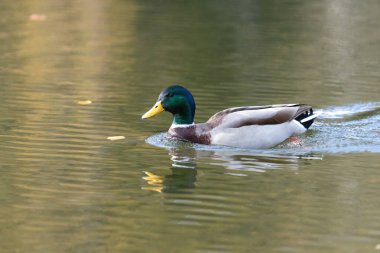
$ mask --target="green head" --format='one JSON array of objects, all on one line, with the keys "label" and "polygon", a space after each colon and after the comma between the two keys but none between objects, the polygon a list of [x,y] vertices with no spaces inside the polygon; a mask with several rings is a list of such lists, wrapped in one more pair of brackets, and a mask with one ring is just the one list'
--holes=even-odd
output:
[{"label": "green head", "polygon": [[154,116],[163,111],[167,111],[173,114],[173,123],[178,125],[183,124],[191,124],[194,122],[195,108],[195,102],[193,97],[191,93],[185,88],[178,85],[174,85],[167,88],[161,92],[155,105],[146,113],[142,117],[142,119],[149,118]]}]

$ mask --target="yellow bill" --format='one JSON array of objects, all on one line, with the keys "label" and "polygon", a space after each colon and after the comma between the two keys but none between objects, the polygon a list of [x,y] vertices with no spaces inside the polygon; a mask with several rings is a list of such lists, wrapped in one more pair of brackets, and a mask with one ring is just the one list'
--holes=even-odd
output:
[{"label": "yellow bill", "polygon": [[157,101],[155,105],[147,112],[142,116],[142,119],[150,118],[164,111],[164,109],[162,105],[162,102],[161,101]]}]

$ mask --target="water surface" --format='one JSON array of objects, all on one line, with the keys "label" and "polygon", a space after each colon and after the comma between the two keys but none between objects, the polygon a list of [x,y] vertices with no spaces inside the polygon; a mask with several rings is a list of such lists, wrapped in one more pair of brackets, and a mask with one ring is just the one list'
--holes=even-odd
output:
[{"label": "water surface", "polygon": [[[377,1],[124,1],[119,0],[103,1],[6,1],[0,2],[0,143],[0,245],[3,252],[373,252],[380,243],[380,202],[378,196],[380,189],[379,153],[380,149],[380,36],[378,32],[380,5]],[[164,134],[171,122],[170,115],[165,114],[148,121],[140,121],[141,115],[152,106],[161,90],[174,82],[184,85],[192,91],[197,103],[196,122],[203,122],[216,112],[229,107],[282,103],[308,103],[322,113],[311,129],[296,142],[286,142],[270,150],[246,150],[223,147],[214,147],[167,141]],[[125,140],[109,141],[107,136],[125,135]],[[33,13],[45,18],[30,20]],[[79,105],[82,100],[92,100],[91,104]]]}]

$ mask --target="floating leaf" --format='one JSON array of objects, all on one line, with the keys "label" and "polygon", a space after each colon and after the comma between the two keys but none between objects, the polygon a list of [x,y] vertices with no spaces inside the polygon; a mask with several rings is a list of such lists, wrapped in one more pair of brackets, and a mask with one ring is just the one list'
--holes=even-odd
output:
[{"label": "floating leaf", "polygon": [[84,100],[80,101],[77,101],[77,104],[82,105],[88,105],[92,104],[92,101],[90,100]]},{"label": "floating leaf", "polygon": [[107,139],[113,141],[117,140],[121,140],[125,139],[125,136],[109,136],[111,137],[107,137]]}]

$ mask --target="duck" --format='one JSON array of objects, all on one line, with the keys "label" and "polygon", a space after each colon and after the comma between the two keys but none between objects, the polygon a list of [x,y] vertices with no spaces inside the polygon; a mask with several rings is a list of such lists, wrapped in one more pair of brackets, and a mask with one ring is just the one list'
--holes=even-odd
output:
[{"label": "duck", "polygon": [[272,148],[282,143],[289,138],[302,134],[307,131],[314,121],[317,116],[310,105],[304,104],[280,104],[257,106],[246,106],[229,108],[216,113],[212,116],[204,123],[194,123],[196,106],[194,98],[190,91],[184,87],[179,85],[173,85],[166,88],[160,93],[156,102],[151,109],[142,115],[142,119],[147,119],[155,116],[164,111],[169,112],[173,115],[173,121],[167,133],[171,138],[189,142],[208,145],[228,146],[232,147],[261,149]]}]

